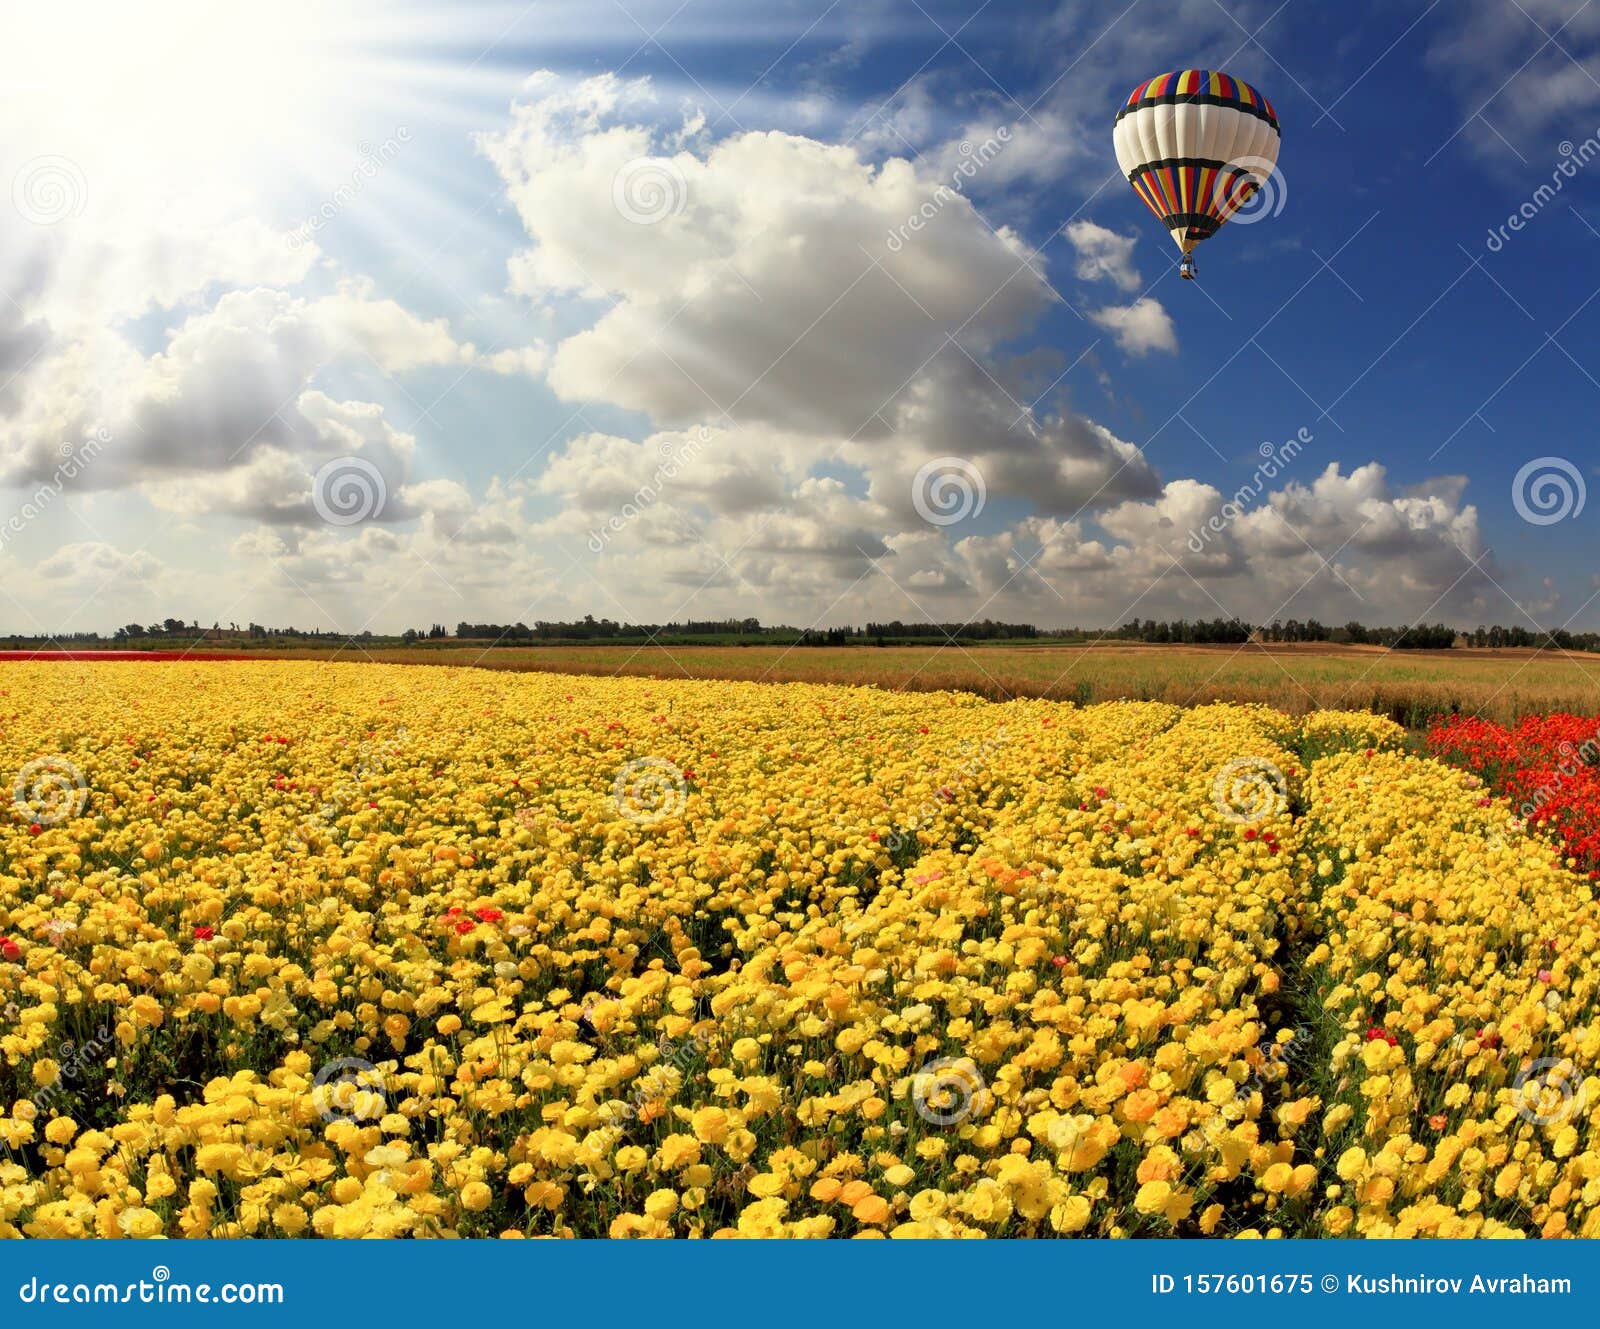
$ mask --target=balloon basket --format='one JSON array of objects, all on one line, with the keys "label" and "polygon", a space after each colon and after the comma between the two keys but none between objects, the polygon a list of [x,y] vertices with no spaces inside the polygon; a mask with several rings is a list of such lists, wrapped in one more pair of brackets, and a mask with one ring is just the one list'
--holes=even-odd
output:
[{"label": "balloon basket", "polygon": [[1180,275],[1184,280],[1197,280],[1197,269],[1193,256],[1185,255],[1180,264]]}]

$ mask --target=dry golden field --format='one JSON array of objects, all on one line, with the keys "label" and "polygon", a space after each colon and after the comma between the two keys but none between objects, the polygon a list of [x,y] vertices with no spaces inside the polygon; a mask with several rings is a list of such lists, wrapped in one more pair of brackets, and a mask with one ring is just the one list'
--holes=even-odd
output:
[{"label": "dry golden field", "polygon": [[966,690],[994,699],[1038,697],[1087,703],[1121,699],[1152,700],[1189,705],[1216,701],[1265,702],[1294,715],[1322,708],[1369,709],[1415,728],[1435,714],[1458,710],[1500,720],[1551,710],[1600,711],[1600,657],[1528,649],[1395,652],[1381,648],[1322,645],[1159,646],[1114,642],[1089,644],[897,646],[893,647],[637,646],[454,647],[364,650],[354,645],[341,652],[272,652],[274,658],[344,658],[396,663],[475,664],[494,669],[669,678],[709,678],[872,685],[904,691]]}]

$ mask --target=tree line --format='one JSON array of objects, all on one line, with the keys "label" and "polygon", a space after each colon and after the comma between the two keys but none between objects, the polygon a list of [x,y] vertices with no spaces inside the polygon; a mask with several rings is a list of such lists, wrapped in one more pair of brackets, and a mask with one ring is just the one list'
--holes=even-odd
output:
[{"label": "tree line", "polygon": [[532,624],[459,621],[453,631],[441,622],[407,630],[397,637],[364,630],[358,633],[234,623],[203,628],[199,621],[170,617],[147,624],[130,622],[106,637],[95,631],[48,634],[0,635],[0,643],[14,648],[65,643],[130,645],[153,640],[285,645],[295,643],[385,642],[407,644],[461,640],[490,645],[529,645],[542,643],[675,641],[693,637],[730,643],[817,646],[882,645],[913,642],[1068,641],[1123,640],[1159,644],[1329,643],[1378,645],[1394,649],[1502,648],[1517,647],[1600,653],[1600,632],[1577,632],[1497,625],[1460,629],[1441,623],[1404,626],[1368,626],[1354,620],[1335,626],[1312,619],[1276,619],[1260,626],[1237,618],[1187,619],[1134,619],[1109,629],[1075,627],[1041,628],[1033,624],[986,619],[968,622],[869,621],[863,625],[820,628],[766,625],[754,617],[672,621],[658,624],[637,624],[586,615],[579,620],[537,620]]}]

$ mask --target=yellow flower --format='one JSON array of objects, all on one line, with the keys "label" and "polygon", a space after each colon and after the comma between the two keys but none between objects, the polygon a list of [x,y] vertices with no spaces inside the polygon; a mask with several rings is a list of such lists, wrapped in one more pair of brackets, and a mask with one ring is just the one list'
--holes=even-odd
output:
[{"label": "yellow flower", "polygon": [[[0,963],[0,1065],[21,1077],[0,1120],[0,1223],[28,1236],[176,1236],[771,1236],[1132,1234],[1600,1236],[1600,1161],[1580,1113],[1535,1129],[1518,1110],[1560,1111],[1561,1088],[1600,1094],[1600,959],[1579,941],[1600,934],[1592,888],[1473,778],[1406,750],[1404,731],[1378,716],[1320,711],[1298,720],[1263,706],[1064,702],[850,689],[274,661],[234,667],[151,661],[95,664],[95,689],[58,664],[15,662],[0,745],[5,770],[59,750],[85,773],[90,810],[35,837],[25,821],[0,819],[0,918],[26,959]],[[659,779],[662,807],[630,807],[641,769]],[[1517,1081],[1537,1060],[1570,1070]],[[161,1069],[184,1069],[181,1103]]]},{"label": "yellow flower", "polygon": [[1166,1181],[1157,1180],[1144,1183],[1139,1189],[1134,1199],[1134,1207],[1139,1213],[1148,1215],[1162,1212],[1172,1197],[1172,1189]]},{"label": "yellow flower", "polygon": [[118,1225],[124,1234],[133,1238],[150,1238],[160,1236],[164,1230],[164,1224],[160,1215],[148,1208],[138,1207],[125,1210],[118,1216]]},{"label": "yellow flower", "polygon": [[697,1140],[703,1144],[716,1145],[723,1144],[728,1138],[731,1124],[726,1112],[719,1108],[711,1107],[705,1107],[695,1110],[691,1118],[691,1127]]},{"label": "yellow flower", "polygon": [[866,1225],[879,1226],[888,1221],[890,1214],[888,1202],[882,1197],[875,1194],[868,1194],[855,1202],[850,1211],[856,1220]]},{"label": "yellow flower", "polygon": [[679,1198],[676,1192],[670,1189],[659,1189],[654,1191],[644,1200],[644,1211],[648,1217],[660,1220],[665,1220],[671,1217],[678,1208]]},{"label": "yellow flower", "polygon": [[296,1204],[284,1203],[275,1207],[272,1214],[273,1223],[286,1235],[295,1236],[303,1231],[308,1221],[306,1211]]},{"label": "yellow flower", "polygon": [[1080,1194],[1070,1196],[1051,1210],[1051,1224],[1055,1231],[1067,1234],[1082,1231],[1088,1224],[1092,1211],[1092,1204],[1088,1197]]}]

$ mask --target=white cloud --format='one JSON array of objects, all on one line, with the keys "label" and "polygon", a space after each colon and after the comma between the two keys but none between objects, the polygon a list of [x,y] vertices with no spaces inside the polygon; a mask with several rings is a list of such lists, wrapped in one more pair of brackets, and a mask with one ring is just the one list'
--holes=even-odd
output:
[{"label": "white cloud", "polygon": [[1089,313],[1090,320],[1111,332],[1117,345],[1127,354],[1141,357],[1153,350],[1176,353],[1178,349],[1175,327],[1160,301],[1150,296],[1145,296],[1126,306],[1108,306],[1093,310]]},{"label": "white cloud", "polygon": [[1559,141],[1578,141],[1595,133],[1595,114],[1600,111],[1600,11],[1589,5],[1573,5],[1570,0],[1459,0],[1441,9],[1427,53],[1428,66],[1441,74],[1455,93],[1465,141],[1486,158],[1502,163],[1519,181],[1527,179],[1527,162],[1557,164]]},{"label": "white cloud", "polygon": [[[528,238],[507,264],[507,289],[473,304],[470,326],[417,312],[376,282],[352,277],[308,244],[295,248],[246,201],[80,226],[0,236],[11,304],[0,311],[0,482],[47,478],[65,441],[104,428],[111,438],[82,482],[186,520],[171,545],[79,540],[74,507],[56,509],[71,542],[26,563],[2,550],[8,586],[57,625],[62,604],[112,586],[119,616],[164,613],[386,629],[417,620],[748,615],[797,623],[978,614],[1050,624],[1227,612],[1400,622],[1420,614],[1510,617],[1498,593],[1461,476],[1394,486],[1382,467],[1330,464],[1262,495],[1195,551],[1190,536],[1224,514],[1226,484],[1158,475],[1140,447],[1061,398],[1038,400],[1070,353],[1039,377],[1044,338],[1027,339],[1056,306],[1044,262],[1005,220],[1039,224],[1030,203],[1087,200],[1111,170],[1106,110],[1137,76],[1234,50],[1239,28],[1209,0],[1151,0],[1110,28],[1077,3],[1031,19],[1029,40],[1094,51],[1022,113],[1002,96],[931,72],[912,81],[850,141],[830,141],[844,110],[816,91],[802,109],[758,92],[740,104],[745,128],[658,96],[646,80],[532,78],[501,131],[480,140]],[[430,450],[388,416],[379,380],[435,371],[540,378],[579,423],[516,482],[447,479],[428,466]],[[1150,219],[1114,178],[1127,233],[1075,216],[1051,269],[1099,287],[1089,317],[1131,357],[1179,349],[1172,318],[1141,286],[1133,251]],[[379,519],[348,530],[320,524],[311,492],[319,465],[341,454],[370,462],[386,488]],[[913,499],[924,463],[953,456],[981,477],[988,506],[963,522],[936,528]],[[1520,100],[1531,127],[1586,105],[1587,92],[1559,76]],[[487,309],[515,308],[546,340],[478,334]],[[1005,147],[952,194],[952,170],[1004,126]],[[1253,1],[1230,11],[1252,28],[1271,12]],[[193,555],[221,532],[225,558]],[[1438,59],[1465,70],[1466,49]]]},{"label": "white cloud", "polygon": [[[1013,236],[992,232],[964,198],[953,195],[926,220],[919,214],[938,186],[902,159],[874,167],[854,150],[780,132],[736,133],[699,149],[671,148],[664,134],[642,125],[610,123],[618,110],[648,111],[646,83],[623,84],[608,76],[517,105],[511,130],[484,142],[534,243],[513,265],[513,286],[536,299],[576,290],[616,301],[591,327],[559,343],[550,359],[549,382],[570,401],[603,400],[644,412],[663,427],[721,419],[848,436],[885,434],[880,415],[957,328],[969,347],[986,349],[1029,325],[1053,299]],[[630,220],[615,191],[653,173],[666,214],[652,225]]]},{"label": "white cloud", "polygon": [[[954,453],[981,467],[995,496],[1012,495],[1054,512],[1151,493],[1156,480],[1137,448],[1080,415],[1042,413],[1027,402],[999,348],[1041,316],[1057,299],[1017,236],[990,227],[965,198],[905,159],[870,162],[855,150],[780,132],[737,132],[711,143],[696,132],[655,124],[649,84],[606,76],[571,85],[541,76],[505,133],[483,140],[534,243],[512,266],[512,287],[537,300],[575,291],[613,301],[591,324],[552,347],[548,382],[570,401],[598,400],[645,413],[665,433],[708,424],[718,438],[677,489],[679,497],[725,515],[791,502],[813,467],[840,461],[863,473],[880,534],[914,520],[910,480],[925,460]],[[576,441],[553,460],[542,484],[581,507],[634,489],[638,468],[619,464],[650,449]],[[645,169],[654,173],[662,215],[649,225],[630,219],[617,193]],[[675,530],[657,514],[645,530]]]},{"label": "white cloud", "polygon": [[229,292],[173,329],[164,348],[146,359],[113,333],[78,339],[35,365],[24,407],[0,427],[0,480],[16,483],[48,477],[59,463],[60,444],[103,429],[110,440],[80,481],[87,488],[156,481],[159,506],[270,514],[289,520],[306,509],[290,500],[292,456],[314,471],[314,460],[357,450],[378,462],[394,486],[404,482],[414,440],[393,430],[377,403],[335,400],[309,384],[330,364],[370,362],[389,375],[426,367],[485,364],[476,347],[456,340],[443,320],[422,320],[394,302],[352,285],[313,300],[268,288]]},{"label": "white cloud", "polygon": [[1109,280],[1125,291],[1135,291],[1142,285],[1142,278],[1133,265],[1132,252],[1137,240],[1137,236],[1125,236],[1086,219],[1080,219],[1068,224],[1062,232],[1076,251],[1075,273],[1080,279],[1088,281]]}]

